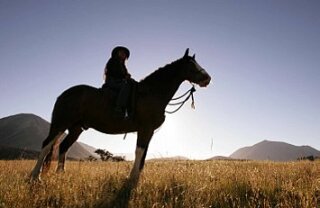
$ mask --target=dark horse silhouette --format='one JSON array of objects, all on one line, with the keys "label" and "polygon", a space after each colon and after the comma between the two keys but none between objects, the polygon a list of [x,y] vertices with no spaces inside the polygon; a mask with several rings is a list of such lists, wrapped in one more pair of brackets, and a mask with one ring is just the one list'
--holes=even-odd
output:
[{"label": "dark horse silhouette", "polygon": [[59,155],[57,171],[64,171],[64,166],[66,153],[69,148],[78,138],[84,128],[93,128],[101,132],[109,134],[118,134],[130,132],[137,132],[137,144],[135,154],[135,161],[128,180],[136,184],[139,178],[140,173],[143,168],[149,143],[154,132],[165,120],[165,108],[183,81],[187,80],[197,84],[201,87],[206,87],[210,82],[211,78],[205,70],[196,62],[195,57],[189,56],[189,49],[187,49],[183,57],[155,71],[137,84],[136,96],[135,115],[133,120],[126,120],[113,117],[114,95],[103,90],[84,85],[74,86],[64,92],[58,97],[53,110],[51,125],[48,137],[44,140],[41,153],[37,162],[31,174],[31,179],[34,180],[40,179],[40,173],[45,162],[50,163],[49,155],[52,154],[53,147],[66,130],[68,130],[68,134],[61,143],[59,149]]}]

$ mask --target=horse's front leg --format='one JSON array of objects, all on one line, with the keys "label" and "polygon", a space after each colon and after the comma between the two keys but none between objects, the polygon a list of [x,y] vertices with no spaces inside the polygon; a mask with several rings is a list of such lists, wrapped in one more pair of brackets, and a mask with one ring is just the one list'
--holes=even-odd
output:
[{"label": "horse's front leg", "polygon": [[153,129],[148,129],[150,130],[144,130],[138,131],[137,145],[136,148],[135,155],[135,159],[133,167],[130,174],[129,180],[131,184],[131,185],[136,186],[137,183],[139,179],[140,173],[142,170],[144,166],[146,156],[150,140],[153,135]]}]

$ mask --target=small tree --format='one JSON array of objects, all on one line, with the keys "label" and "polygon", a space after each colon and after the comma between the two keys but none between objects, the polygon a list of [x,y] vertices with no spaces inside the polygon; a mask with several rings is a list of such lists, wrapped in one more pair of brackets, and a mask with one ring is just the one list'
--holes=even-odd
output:
[{"label": "small tree", "polygon": [[93,162],[91,161],[97,161],[97,158],[96,158],[91,155],[87,158],[87,161]]},{"label": "small tree", "polygon": [[125,161],[125,156],[113,156],[112,159],[112,161],[117,162]]},{"label": "small tree", "polygon": [[297,159],[300,160],[306,160],[313,161],[317,159],[318,158],[312,155],[308,156],[304,156]]},{"label": "small tree", "polygon": [[113,157],[113,154],[110,152],[102,149],[98,149],[94,152],[99,155],[102,161],[106,161]]},{"label": "small tree", "polygon": [[94,152],[99,155],[102,161],[104,161],[104,156],[105,150],[101,149],[98,149]]},{"label": "small tree", "polygon": [[106,161],[110,159],[112,159],[113,155],[111,152],[107,151],[105,151],[105,155],[104,153]]}]

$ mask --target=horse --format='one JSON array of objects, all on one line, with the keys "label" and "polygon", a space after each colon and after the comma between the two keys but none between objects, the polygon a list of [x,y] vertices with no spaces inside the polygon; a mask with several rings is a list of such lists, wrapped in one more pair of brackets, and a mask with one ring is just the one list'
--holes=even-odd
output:
[{"label": "horse", "polygon": [[[197,84],[201,87],[205,87],[210,83],[211,79],[210,75],[199,65],[195,59],[195,55],[189,57],[189,50],[187,48],[183,57],[155,71],[137,83],[136,91],[135,112],[133,119],[116,118],[112,116],[115,102],[114,94],[109,91],[85,85],[80,85],[72,87],[63,92],[57,99],[53,109],[50,129],[47,138],[43,141],[42,148],[39,157],[35,166],[31,173],[31,180],[40,180],[40,175],[44,170],[44,163],[50,164],[53,147],[59,144],[59,151],[57,172],[63,172],[65,164],[66,154],[71,145],[76,141],[84,129],[91,128],[107,134],[120,134],[132,132],[137,132],[137,139],[134,163],[129,176],[130,181],[137,183],[140,173],[143,169],[149,144],[155,130],[160,127],[165,120],[165,109],[168,104],[178,89],[182,82],[187,81]],[[68,135],[59,143],[62,136],[67,129]]]}]

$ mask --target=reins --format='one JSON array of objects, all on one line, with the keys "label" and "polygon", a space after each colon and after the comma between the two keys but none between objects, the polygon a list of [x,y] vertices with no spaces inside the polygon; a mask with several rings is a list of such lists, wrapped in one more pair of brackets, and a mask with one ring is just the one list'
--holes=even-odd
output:
[{"label": "reins", "polygon": [[[166,113],[171,114],[176,113],[179,109],[180,111],[181,107],[190,99],[190,96],[192,100],[191,107],[194,109],[195,108],[194,99],[193,93],[196,91],[194,85],[192,85],[192,86],[187,92],[180,96],[175,98],[172,98],[170,102],[169,101],[168,105],[173,106],[179,105],[175,110],[171,111],[165,111]],[[183,101],[178,102],[170,103],[172,101],[176,101],[183,98],[183,97],[187,96]]]},{"label": "reins", "polygon": [[[194,110],[195,109],[194,98],[193,94],[196,90],[193,84],[192,86],[187,92],[180,96],[175,98],[173,98],[169,101],[176,101],[183,98],[183,97],[187,96],[183,101],[172,103],[168,103],[168,105],[173,106],[180,105],[179,107],[172,111],[165,111],[166,113],[171,114],[176,113],[179,109],[180,111],[181,107],[190,99],[191,96],[192,101],[191,106]],[[127,133],[125,133],[123,139],[124,140],[126,139],[127,135]]]}]

